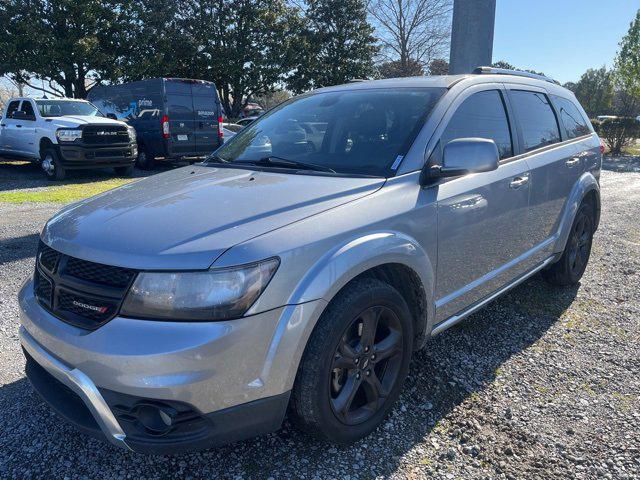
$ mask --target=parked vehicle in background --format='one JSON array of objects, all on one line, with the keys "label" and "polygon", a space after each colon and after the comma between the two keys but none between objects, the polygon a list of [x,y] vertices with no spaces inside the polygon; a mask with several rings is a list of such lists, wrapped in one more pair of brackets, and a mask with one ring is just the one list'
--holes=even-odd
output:
[{"label": "parked vehicle in background", "polygon": [[12,98],[7,103],[0,122],[0,155],[7,157],[27,159],[39,163],[48,179],[63,180],[67,171],[71,170],[107,167],[113,167],[118,175],[131,176],[137,153],[136,131],[123,122],[104,117],[98,109],[88,101],[72,99],[52,99]]},{"label": "parked vehicle in background", "polygon": [[20,291],[21,339],[27,360],[27,376],[45,400],[86,431],[122,447],[144,452],[165,453],[205,448],[278,429],[287,411],[298,427],[336,443],[346,444],[364,437],[382,423],[401,391],[414,350],[540,270],[552,284],[577,284],[585,270],[600,217],[599,177],[602,158],[601,144],[573,93],[541,76],[488,68],[474,75],[390,79],[328,87],[284,102],[244,129],[201,164],[164,173],[71,206],[49,221],[42,232],[34,277]]},{"label": "parked vehicle in background", "polygon": [[245,127],[249,125],[259,118],[260,117],[254,116],[250,117],[247,117],[239,119],[235,122],[238,125],[242,125],[240,126]]},{"label": "parked vehicle in background", "polygon": [[242,116],[245,117],[257,117],[263,114],[264,110],[260,105],[256,103],[251,102],[246,105],[242,111]]},{"label": "parked vehicle in background", "polygon": [[223,123],[223,127],[224,137],[226,141],[227,141],[233,137],[238,132],[244,128],[243,126],[235,123]]},{"label": "parked vehicle in background", "polygon": [[90,91],[88,98],[104,113],[111,117],[123,120],[136,129],[138,143],[137,165],[144,169],[153,168],[156,160],[194,160],[202,159],[223,144],[222,109],[215,84],[209,81],[175,78],[155,78],[117,85],[97,86]]}]

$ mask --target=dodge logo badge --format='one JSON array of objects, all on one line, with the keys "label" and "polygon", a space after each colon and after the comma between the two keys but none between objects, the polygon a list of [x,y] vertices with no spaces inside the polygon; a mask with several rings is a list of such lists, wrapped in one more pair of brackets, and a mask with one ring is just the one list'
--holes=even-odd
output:
[{"label": "dodge logo badge", "polygon": [[109,309],[106,307],[102,307],[86,304],[75,300],[71,303],[75,306],[85,309],[91,310],[102,314],[107,313],[105,312]]}]

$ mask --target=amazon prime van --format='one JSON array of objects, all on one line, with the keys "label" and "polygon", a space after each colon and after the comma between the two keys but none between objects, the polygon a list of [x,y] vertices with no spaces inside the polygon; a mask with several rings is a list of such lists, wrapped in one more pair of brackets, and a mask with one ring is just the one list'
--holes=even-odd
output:
[{"label": "amazon prime van", "polygon": [[196,160],[204,157],[219,147],[223,143],[222,116],[222,108],[215,84],[209,81],[175,78],[156,78],[117,85],[97,86],[90,91],[88,99],[99,108],[102,113],[111,118],[125,121],[136,129],[138,144],[137,166],[148,169],[153,167],[156,159],[173,160],[181,159]]}]

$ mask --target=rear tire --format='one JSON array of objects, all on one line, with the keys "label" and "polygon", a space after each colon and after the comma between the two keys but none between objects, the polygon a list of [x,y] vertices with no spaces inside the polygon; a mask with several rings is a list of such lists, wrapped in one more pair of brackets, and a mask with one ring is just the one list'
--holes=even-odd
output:
[{"label": "rear tire", "polygon": [[543,272],[543,276],[548,282],[556,285],[565,286],[577,284],[580,280],[587,266],[590,255],[592,245],[595,222],[594,212],[591,204],[583,202],[580,206],[577,212],[563,253],[560,259],[554,264]]},{"label": "rear tire", "polygon": [[302,430],[335,443],[348,444],[363,438],[379,426],[393,406],[400,393],[409,368],[413,344],[413,320],[405,300],[393,287],[377,279],[363,278],[351,282],[331,301],[312,332],[301,361],[292,392],[290,408],[292,421]]},{"label": "rear tire", "polygon": [[136,166],[143,170],[152,170],[155,166],[155,158],[148,153],[145,148],[141,145],[138,149],[138,155],[136,161]]},{"label": "rear tire", "polygon": [[63,181],[66,177],[66,171],[60,162],[57,152],[54,148],[47,148],[42,152],[40,165],[47,179],[54,181]]},{"label": "rear tire", "polygon": [[114,167],[114,170],[117,176],[122,177],[130,177],[132,176],[134,171],[134,166],[132,165],[128,165],[130,166],[126,166]]}]

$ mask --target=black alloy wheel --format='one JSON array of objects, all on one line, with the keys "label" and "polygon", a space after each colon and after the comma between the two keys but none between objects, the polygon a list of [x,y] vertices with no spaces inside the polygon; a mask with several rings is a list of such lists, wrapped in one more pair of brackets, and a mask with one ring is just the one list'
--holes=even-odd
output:
[{"label": "black alloy wheel", "polygon": [[382,306],[374,306],[368,308],[355,318],[344,333],[336,350],[331,370],[330,385],[330,401],[333,412],[340,421],[348,425],[354,425],[367,421],[380,409],[398,377],[402,363],[403,344],[402,339],[402,328],[398,317],[390,308]]},{"label": "black alloy wheel", "polygon": [[366,436],[381,424],[399,396],[408,371],[413,349],[414,335],[414,319],[403,296],[389,284],[374,278],[361,278],[353,280],[343,288],[327,306],[314,327],[299,364],[290,402],[290,417],[297,427],[320,438],[341,444],[350,444]]},{"label": "black alloy wheel", "polygon": [[595,226],[595,213],[592,204],[588,202],[583,202],[580,206],[577,212],[569,234],[568,240],[562,255],[558,261],[546,269],[543,273],[544,278],[549,282],[556,285],[564,286],[577,284],[583,275],[587,266],[590,256],[592,245]]},{"label": "black alloy wheel", "polygon": [[582,276],[587,265],[590,254],[591,246],[592,242],[593,228],[592,222],[590,216],[581,211],[573,227],[572,233],[569,242],[569,265],[572,276]]}]

